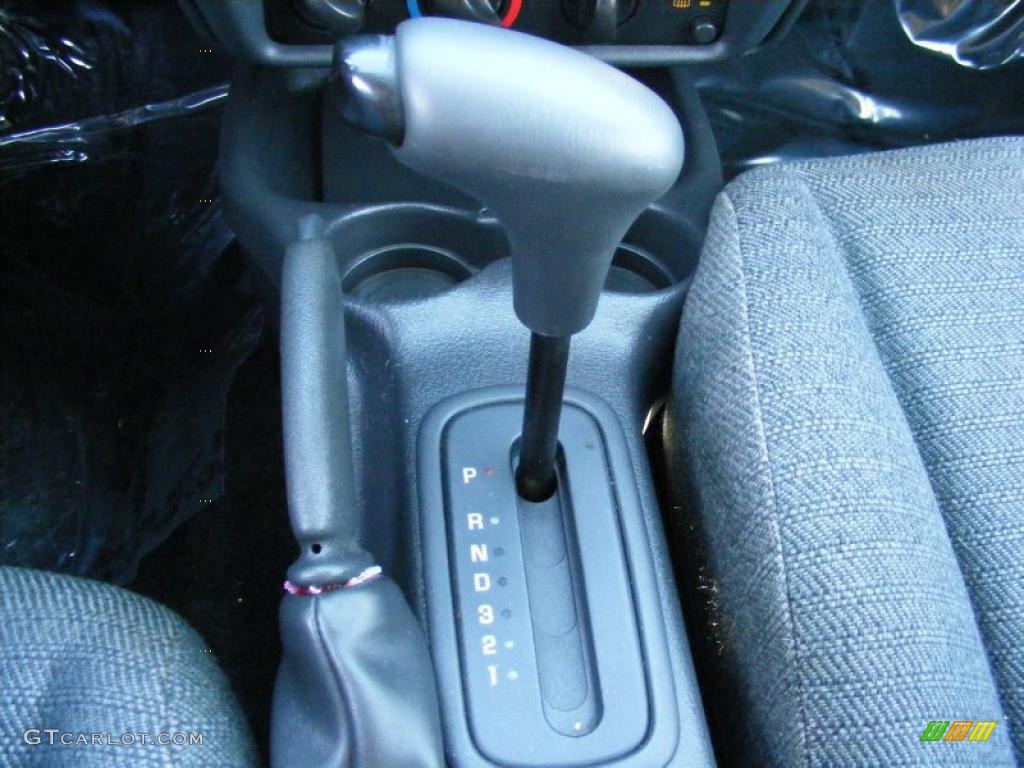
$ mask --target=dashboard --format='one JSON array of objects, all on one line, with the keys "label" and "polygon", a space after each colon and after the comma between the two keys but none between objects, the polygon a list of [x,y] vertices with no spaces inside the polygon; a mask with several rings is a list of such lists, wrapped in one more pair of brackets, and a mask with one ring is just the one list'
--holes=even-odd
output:
[{"label": "dashboard", "polygon": [[363,20],[359,31],[388,32],[404,19],[425,16],[440,16],[463,19],[515,29],[569,44],[671,44],[704,45],[715,42],[722,31],[729,0],[532,0],[369,0],[298,0],[282,3],[278,0],[264,0],[270,36],[282,43],[320,42],[317,38],[351,31],[360,13]]},{"label": "dashboard", "polygon": [[741,54],[784,34],[807,0],[179,0],[194,22],[229,49],[233,55],[262,65],[288,67],[329,67],[334,42],[347,35],[359,33],[391,33],[403,20],[425,16],[444,16],[509,28],[586,49],[589,53],[619,66],[655,66],[720,59]]}]

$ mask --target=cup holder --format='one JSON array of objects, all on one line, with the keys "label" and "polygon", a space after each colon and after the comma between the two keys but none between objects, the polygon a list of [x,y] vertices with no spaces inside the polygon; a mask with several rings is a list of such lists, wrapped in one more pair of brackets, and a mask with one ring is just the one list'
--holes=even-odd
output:
[{"label": "cup holder", "polygon": [[374,302],[390,302],[423,299],[440,294],[473,274],[473,267],[450,250],[421,244],[398,244],[370,252],[355,260],[345,274],[342,283],[344,292],[358,299]]},{"label": "cup holder", "polygon": [[624,243],[616,249],[609,273],[605,281],[604,290],[617,293],[636,294],[653,293],[670,287],[677,281],[662,263],[650,253],[639,247]]},{"label": "cup holder", "polygon": [[[331,234],[341,264],[343,289],[349,296],[366,302],[385,303],[419,300],[438,295],[465,280],[490,263],[509,254],[506,239],[496,220],[470,212],[425,205],[404,204],[364,208],[332,225]],[[653,207],[640,216],[616,251],[605,285],[606,291],[632,295],[652,294],[672,287],[688,279],[694,268],[698,243],[682,221]]]},{"label": "cup holder", "polygon": [[651,208],[643,213],[629,231],[614,255],[612,264],[604,286],[605,291],[627,294],[648,294],[664,290],[688,280],[695,268],[701,235],[692,231],[687,222],[659,209]]},{"label": "cup holder", "polygon": [[495,220],[482,218],[472,212],[415,204],[400,204],[365,208],[335,224],[331,234],[342,270],[342,288],[350,296],[367,302],[386,303],[420,300],[441,294],[469,277],[490,262],[507,255],[507,243]]}]

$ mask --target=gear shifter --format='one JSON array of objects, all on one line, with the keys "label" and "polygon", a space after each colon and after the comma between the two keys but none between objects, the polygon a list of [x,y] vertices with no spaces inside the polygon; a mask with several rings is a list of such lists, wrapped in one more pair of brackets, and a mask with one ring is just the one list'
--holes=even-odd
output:
[{"label": "gear shifter", "polygon": [[570,338],[590,324],[616,247],[637,216],[672,185],[681,170],[684,148],[682,132],[673,112],[657,95],[627,75],[583,53],[534,37],[490,26],[440,18],[426,18],[402,22],[394,36],[358,36],[339,43],[335,56],[335,77],[346,93],[345,117],[364,130],[389,140],[393,154],[408,167],[459,188],[486,205],[503,225],[511,247],[515,312],[532,333],[517,485],[522,498],[543,502],[556,488],[555,460]]}]

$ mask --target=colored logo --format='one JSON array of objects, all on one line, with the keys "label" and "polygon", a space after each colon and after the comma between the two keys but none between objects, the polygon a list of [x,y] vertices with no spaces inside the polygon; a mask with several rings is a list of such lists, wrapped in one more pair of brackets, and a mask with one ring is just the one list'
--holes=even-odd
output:
[{"label": "colored logo", "polygon": [[919,741],[926,742],[946,741],[951,742],[961,742],[966,741],[983,742],[988,740],[997,724],[997,721],[930,721],[921,736]]}]

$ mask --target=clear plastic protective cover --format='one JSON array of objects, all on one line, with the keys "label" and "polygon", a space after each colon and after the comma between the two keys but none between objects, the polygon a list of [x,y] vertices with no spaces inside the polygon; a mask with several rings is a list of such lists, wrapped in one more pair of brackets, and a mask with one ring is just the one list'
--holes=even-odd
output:
[{"label": "clear plastic protective cover", "polygon": [[756,165],[786,160],[854,153],[990,135],[1014,134],[1024,132],[1024,63],[1019,56],[1024,45],[1024,2],[993,2],[989,0],[811,0],[787,35],[753,53],[727,61],[687,67],[683,76],[694,78],[710,116],[728,177]]},{"label": "clear plastic protective cover", "polygon": [[921,47],[947,56],[963,66],[978,69],[995,68],[1020,58],[1024,52],[1024,2],[1020,0],[895,0],[900,23],[908,38]]},{"label": "clear plastic protective cover", "polygon": [[234,372],[260,338],[261,322],[216,199],[215,178],[219,121],[230,63],[197,35],[173,0],[146,3],[91,0],[62,3],[14,0],[0,7],[0,288],[0,426],[0,563],[50,569],[124,582],[131,578],[138,560],[187,516],[216,500],[223,491],[223,424],[226,393]]}]

